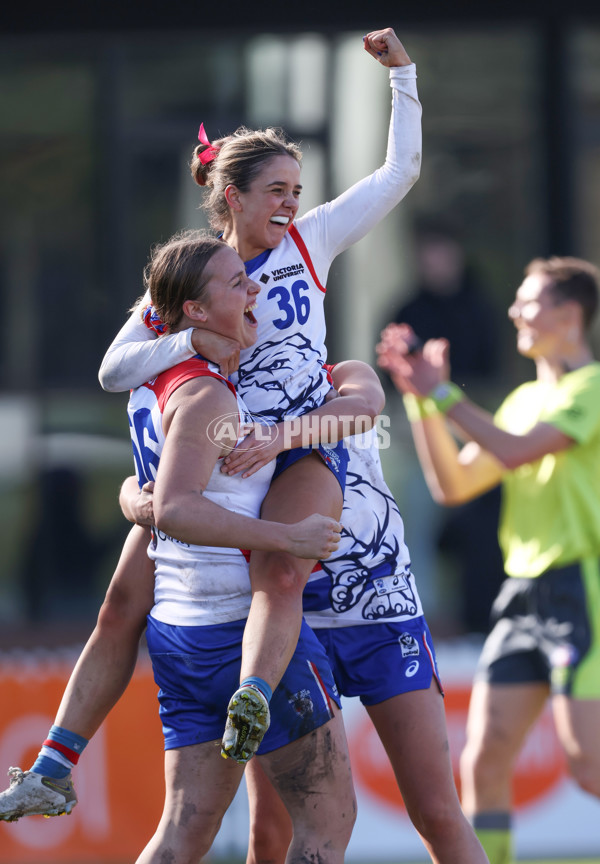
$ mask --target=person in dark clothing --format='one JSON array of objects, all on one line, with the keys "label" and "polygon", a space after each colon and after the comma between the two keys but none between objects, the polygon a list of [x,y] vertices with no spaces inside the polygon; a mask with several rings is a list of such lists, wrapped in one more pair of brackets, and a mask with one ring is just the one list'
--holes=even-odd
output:
[{"label": "person in dark clothing", "polygon": [[[469,264],[459,230],[448,221],[440,219],[422,219],[417,221],[414,232],[417,272],[417,289],[406,304],[399,308],[394,317],[396,323],[408,323],[423,342],[430,339],[447,338],[453,346],[453,376],[459,385],[475,389],[498,374],[499,363],[497,317],[493,306],[481,289],[481,283],[474,268]],[[438,518],[420,520],[422,528],[426,521],[434,535],[428,542],[456,562],[460,586],[457,614],[459,627],[469,632],[487,633],[489,610],[503,577],[502,559],[497,539],[500,498],[498,490],[494,489],[476,502],[466,504],[448,513],[437,513]],[[486,578],[480,578],[484,561]],[[476,544],[477,558],[472,554]]]},{"label": "person in dark clothing", "polygon": [[439,222],[420,220],[415,229],[418,276],[417,290],[411,299],[396,312],[395,323],[408,323],[424,342],[432,338],[448,338],[453,344],[453,373],[458,383],[463,383],[462,378],[471,381],[496,374],[498,367],[498,336],[493,307],[482,294],[474,269],[467,263],[465,251],[457,231],[449,225]]}]

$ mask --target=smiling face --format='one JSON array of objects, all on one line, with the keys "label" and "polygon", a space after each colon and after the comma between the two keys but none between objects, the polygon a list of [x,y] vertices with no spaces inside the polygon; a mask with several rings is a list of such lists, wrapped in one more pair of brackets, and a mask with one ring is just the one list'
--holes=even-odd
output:
[{"label": "smiling face", "polygon": [[280,243],[298,211],[301,190],[300,177],[300,165],[292,156],[276,155],[266,161],[263,167],[253,180],[247,191],[243,192],[235,187],[228,187],[227,193],[231,211],[231,231],[225,230],[225,239],[237,248],[245,261],[264,251],[275,247]]},{"label": "smiling face", "polygon": [[557,302],[551,278],[544,273],[535,273],[526,277],[517,291],[515,300],[509,308],[508,313],[517,330],[517,349],[522,355],[530,358],[549,357],[557,352],[563,339],[568,316],[565,303]]},{"label": "smiling face", "polygon": [[258,284],[249,279],[239,255],[231,248],[223,247],[212,256],[204,271],[205,293],[200,305],[204,328],[236,340],[242,348],[250,347],[255,343],[257,336],[257,323],[253,313],[260,288]]}]

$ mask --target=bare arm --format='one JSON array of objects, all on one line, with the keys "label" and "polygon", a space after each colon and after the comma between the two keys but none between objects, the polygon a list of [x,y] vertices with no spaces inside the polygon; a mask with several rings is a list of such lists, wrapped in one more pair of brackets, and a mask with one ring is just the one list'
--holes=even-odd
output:
[{"label": "bare arm", "polygon": [[491,416],[466,398],[448,410],[448,416],[463,432],[496,458],[506,469],[513,470],[525,464],[539,460],[547,454],[559,452],[573,446],[574,440],[549,423],[539,422],[526,434],[516,435],[501,429],[495,425]]},{"label": "bare arm", "polygon": [[377,416],[385,405],[385,396],[377,375],[369,365],[361,361],[352,360],[343,362],[335,366],[332,374],[335,397],[327,400],[324,404],[299,418],[287,419],[278,425],[281,430],[280,437],[284,439],[283,449],[292,449],[296,447],[311,447],[319,443],[334,443],[345,437],[369,431],[374,426]]},{"label": "bare arm", "polygon": [[314,558],[328,557],[339,543],[341,527],[335,520],[317,514],[297,523],[289,525],[248,517],[221,507],[208,499],[204,493],[221,452],[221,446],[210,439],[209,428],[216,418],[237,411],[237,405],[230,392],[214,379],[200,378],[185,383],[170,397],[164,417],[166,439],[159,463],[154,492],[154,514],[156,527],[181,541],[193,544],[288,552],[299,557]]},{"label": "bare arm", "polygon": [[369,415],[374,422],[385,406],[385,395],[378,376],[371,366],[361,361],[349,360],[335,364],[331,373],[334,387],[340,397],[347,398],[352,397],[357,400],[357,414]]},{"label": "bare arm", "polygon": [[496,486],[501,481],[504,469],[497,459],[474,442],[470,442],[460,450],[441,413],[425,418],[416,418],[411,421],[411,429],[417,453],[427,485],[433,498],[437,503],[447,506],[456,506],[478,497]]},{"label": "bare arm", "polygon": [[[443,412],[466,437],[476,442],[505,468],[511,470],[539,459],[549,453],[559,452],[573,445],[574,440],[549,423],[539,422],[528,432],[521,434],[514,434],[497,427],[492,415],[471,401],[463,394]],[[423,347],[422,352],[408,353],[414,335],[408,325],[390,325],[383,333],[378,349],[380,365],[389,371],[396,386],[402,392],[416,394],[421,397],[429,397],[442,391],[448,385],[449,371],[449,343],[445,339],[429,340]]]},{"label": "bare arm", "polygon": [[[377,348],[378,364],[389,373],[395,386],[403,395],[418,457],[429,489],[433,497],[438,503],[448,506],[459,505],[475,498],[497,485],[501,480],[504,468],[497,459],[474,442],[470,442],[460,449],[448,426],[445,415],[436,409],[435,405],[423,399],[413,377],[413,366],[409,363],[411,347],[415,342],[415,333],[406,325],[390,325],[383,333]],[[434,372],[424,366],[421,370],[422,378]],[[425,383],[419,378],[424,387],[431,388],[431,380]],[[443,371],[448,372],[445,365]]]}]

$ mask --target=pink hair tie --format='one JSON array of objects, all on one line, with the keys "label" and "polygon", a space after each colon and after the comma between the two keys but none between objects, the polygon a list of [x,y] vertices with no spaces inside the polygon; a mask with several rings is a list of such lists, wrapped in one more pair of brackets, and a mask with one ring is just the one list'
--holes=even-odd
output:
[{"label": "pink hair tie", "polygon": [[206,134],[203,123],[201,123],[198,135],[198,140],[208,148],[198,154],[198,158],[203,165],[206,165],[212,161],[217,155],[219,151],[219,148],[213,146],[210,142]]},{"label": "pink hair tie", "polygon": [[150,329],[155,331],[160,336],[168,330],[168,325],[164,324],[157,313],[155,307],[152,305],[148,305],[141,311],[142,319],[145,325]]}]

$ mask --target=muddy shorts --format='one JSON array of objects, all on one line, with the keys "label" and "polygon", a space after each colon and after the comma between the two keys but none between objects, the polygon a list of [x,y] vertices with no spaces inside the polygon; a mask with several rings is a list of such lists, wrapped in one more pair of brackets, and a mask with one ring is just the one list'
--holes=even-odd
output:
[{"label": "muddy shorts", "polygon": [[[159,713],[162,724],[166,750],[221,739],[224,730],[229,700],[239,685],[242,641],[245,620],[210,626],[178,626],[166,624],[148,616],[147,639],[155,680],[159,688]],[[300,738],[329,721],[333,715],[333,705],[340,705],[331,670],[324,650],[307,624],[303,622],[298,646],[270,703],[271,724],[257,752],[264,754]]]}]

